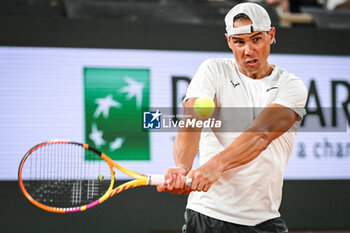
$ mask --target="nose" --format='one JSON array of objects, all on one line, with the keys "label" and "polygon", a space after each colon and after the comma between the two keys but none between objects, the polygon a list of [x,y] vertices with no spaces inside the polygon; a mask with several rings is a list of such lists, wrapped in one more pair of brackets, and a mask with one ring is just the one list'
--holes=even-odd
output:
[{"label": "nose", "polygon": [[254,51],[253,45],[252,45],[249,43],[247,43],[245,47],[244,54],[247,56],[251,56],[253,53],[253,49]]}]

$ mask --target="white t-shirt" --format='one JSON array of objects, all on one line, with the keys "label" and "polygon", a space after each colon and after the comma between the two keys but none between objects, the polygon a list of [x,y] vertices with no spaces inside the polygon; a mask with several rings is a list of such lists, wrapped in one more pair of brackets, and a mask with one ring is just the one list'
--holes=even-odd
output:
[{"label": "white t-shirt", "polygon": [[[200,165],[204,163],[232,143],[243,131],[249,127],[262,108],[274,103],[291,108],[302,118],[305,114],[304,108],[307,96],[307,89],[299,78],[275,66],[270,76],[260,79],[253,79],[241,74],[234,59],[220,58],[206,60],[199,68],[188,88],[185,100],[196,97],[209,97],[216,100],[218,109],[231,108],[237,108],[248,109],[249,114],[244,116],[227,114],[220,119],[233,118],[240,130],[230,130],[222,132],[202,132],[200,142]],[[188,199],[187,208],[191,209],[214,218],[233,223],[252,226],[273,218],[280,217],[278,210],[281,202],[284,171],[293,148],[295,136],[300,120],[292,126],[290,130],[273,141],[258,157],[246,164],[236,168],[225,171],[218,181],[214,183],[208,192],[192,192]]]}]

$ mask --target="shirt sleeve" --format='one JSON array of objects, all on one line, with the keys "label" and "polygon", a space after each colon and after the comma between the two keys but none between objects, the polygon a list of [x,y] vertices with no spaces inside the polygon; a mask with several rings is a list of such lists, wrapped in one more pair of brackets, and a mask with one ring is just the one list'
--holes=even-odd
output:
[{"label": "shirt sleeve", "polygon": [[303,118],[306,113],[305,106],[307,98],[307,94],[308,92],[302,80],[293,75],[292,76],[284,85],[280,86],[276,98],[272,103],[282,105],[291,109],[297,113],[300,117],[300,121]]},{"label": "shirt sleeve", "polygon": [[193,78],[190,83],[187,90],[186,95],[183,101],[183,103],[187,101],[189,98],[206,97],[213,99],[214,99],[216,92],[217,81],[216,79],[217,73],[217,69],[215,61],[212,59],[208,59],[201,64]]}]

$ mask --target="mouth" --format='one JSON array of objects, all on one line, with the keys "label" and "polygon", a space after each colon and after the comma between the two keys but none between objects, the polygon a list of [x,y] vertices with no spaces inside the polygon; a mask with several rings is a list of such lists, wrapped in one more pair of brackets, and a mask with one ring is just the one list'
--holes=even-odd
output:
[{"label": "mouth", "polygon": [[250,66],[256,65],[256,64],[258,61],[258,59],[251,59],[247,61],[246,60],[246,64]]}]

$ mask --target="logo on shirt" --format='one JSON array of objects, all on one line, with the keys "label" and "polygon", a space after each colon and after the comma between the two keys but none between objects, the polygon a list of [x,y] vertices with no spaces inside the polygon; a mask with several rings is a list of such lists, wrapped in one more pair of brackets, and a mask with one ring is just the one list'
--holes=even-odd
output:
[{"label": "logo on shirt", "polygon": [[265,91],[268,92],[271,90],[279,88],[275,86],[276,87],[274,87],[269,88]]},{"label": "logo on shirt", "polygon": [[143,128],[146,129],[157,129],[161,128],[161,117],[162,113],[158,110],[157,111],[145,112],[144,111],[143,118]]},{"label": "logo on shirt", "polygon": [[239,81],[238,83],[234,83],[231,79],[230,83],[231,82],[234,88],[239,85],[240,85]]}]

